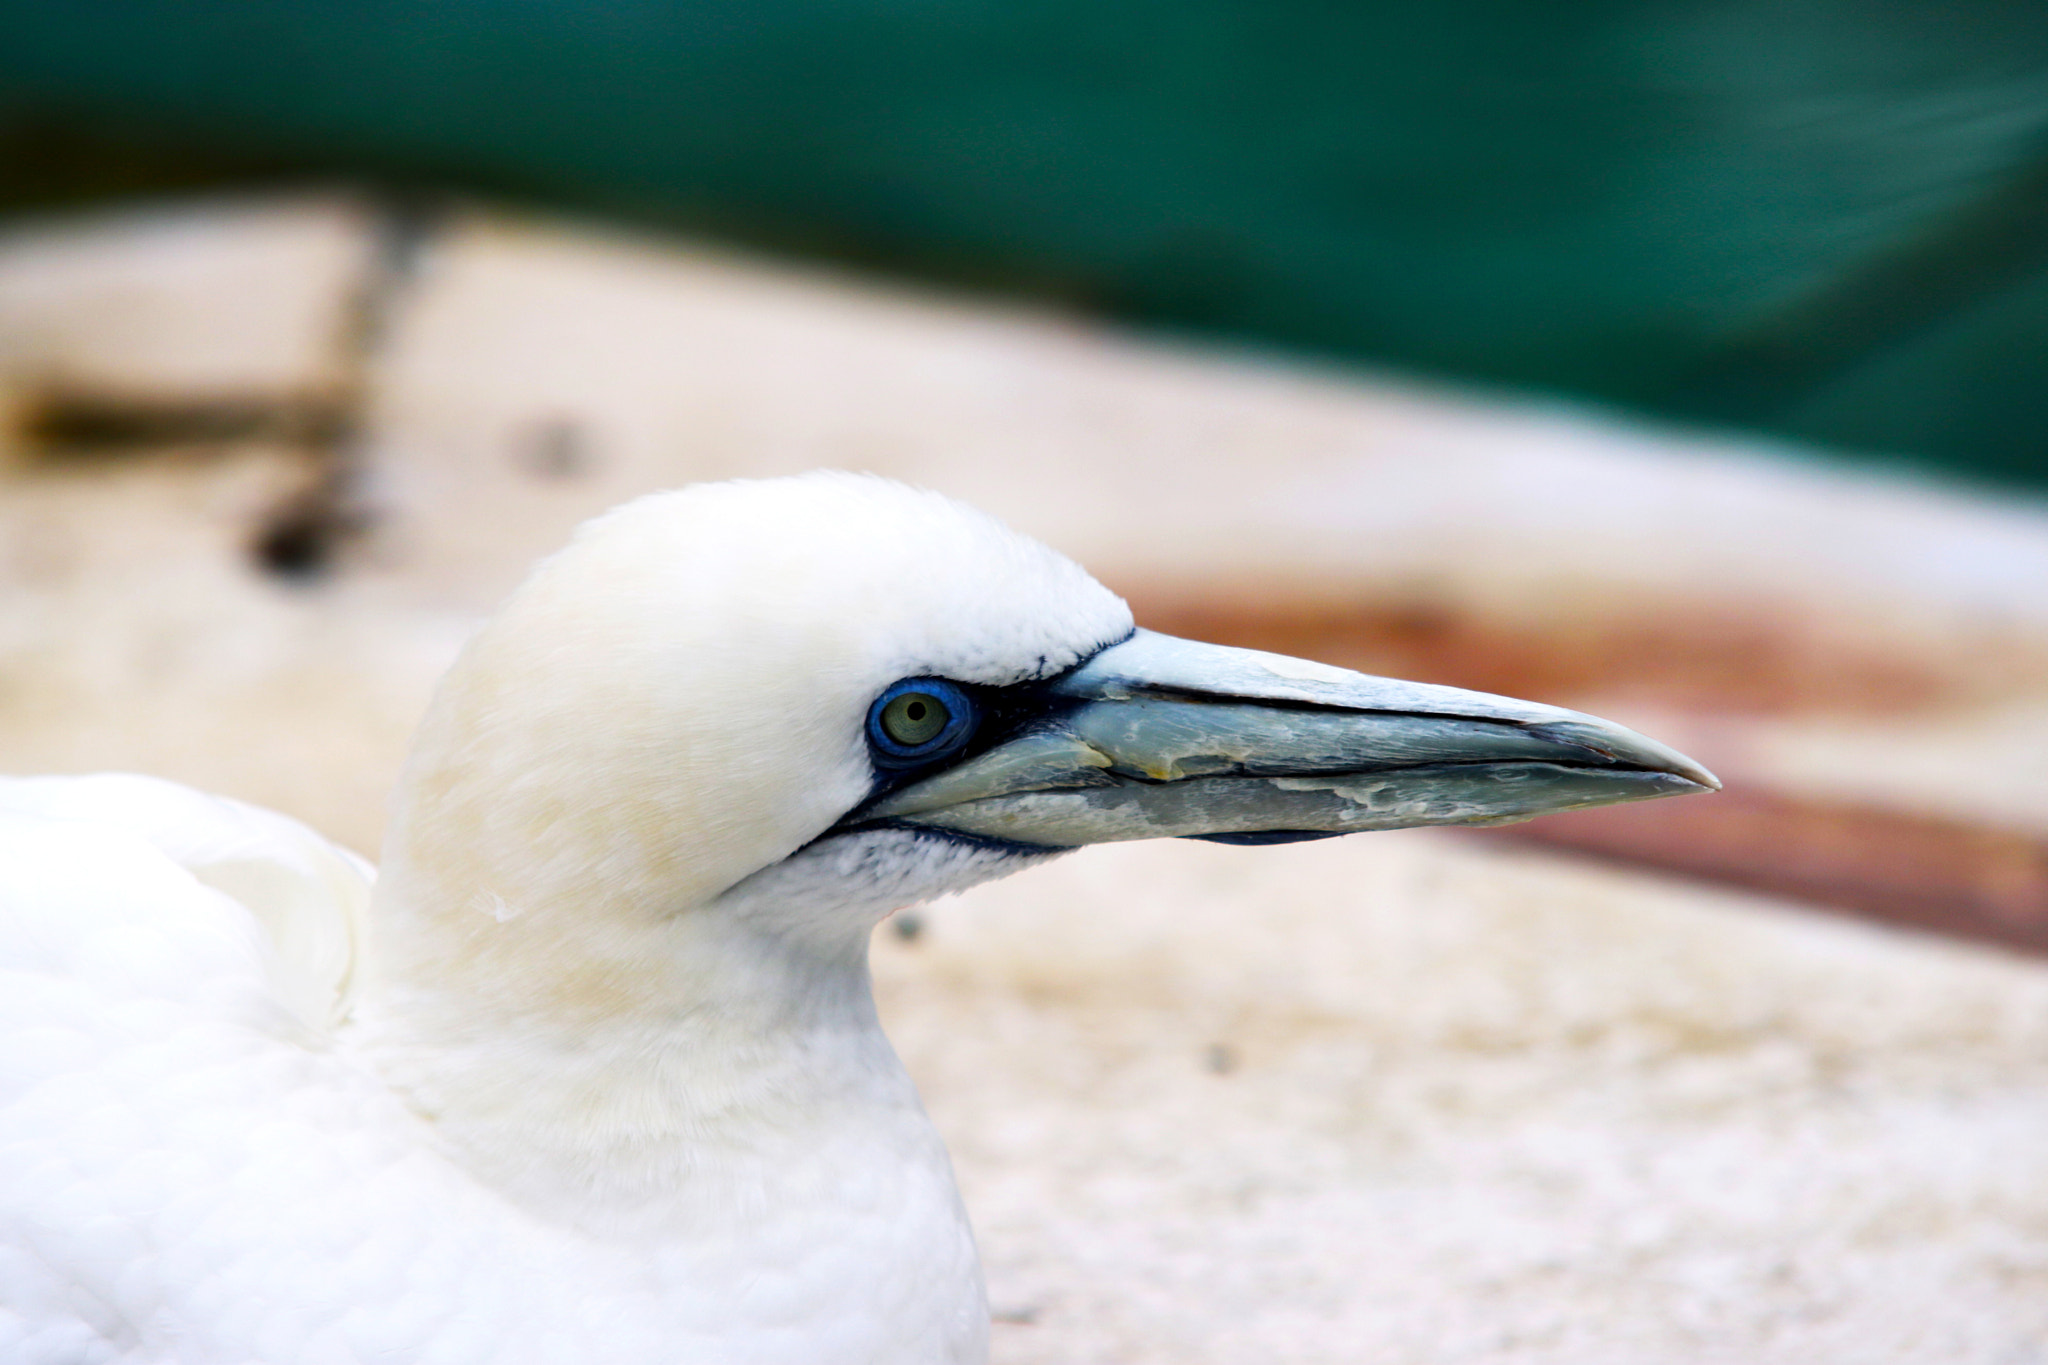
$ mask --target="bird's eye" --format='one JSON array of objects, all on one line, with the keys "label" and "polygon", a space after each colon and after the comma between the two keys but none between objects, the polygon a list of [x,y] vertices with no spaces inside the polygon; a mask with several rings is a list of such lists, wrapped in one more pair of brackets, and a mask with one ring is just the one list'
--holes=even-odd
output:
[{"label": "bird's eye", "polygon": [[902,680],[885,690],[873,705],[868,717],[868,735],[879,759],[889,766],[902,766],[944,756],[963,744],[974,729],[974,705],[963,689],[942,679],[915,678]]},{"label": "bird's eye", "polygon": [[939,698],[923,692],[906,692],[895,697],[883,709],[880,722],[886,735],[896,743],[905,747],[921,747],[942,734],[951,718],[951,712]]}]

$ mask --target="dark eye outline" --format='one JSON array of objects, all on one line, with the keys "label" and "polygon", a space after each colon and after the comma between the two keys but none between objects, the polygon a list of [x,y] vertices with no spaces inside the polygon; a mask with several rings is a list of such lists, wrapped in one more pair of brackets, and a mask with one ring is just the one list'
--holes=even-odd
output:
[{"label": "dark eye outline", "polygon": [[[867,718],[867,736],[876,763],[886,768],[906,768],[946,757],[964,747],[979,723],[978,709],[969,694],[957,684],[941,678],[915,677],[902,679],[886,688],[870,707]],[[932,739],[920,745],[906,746],[888,736],[881,720],[886,707],[897,698],[912,691],[932,696],[949,714],[945,727]]]}]

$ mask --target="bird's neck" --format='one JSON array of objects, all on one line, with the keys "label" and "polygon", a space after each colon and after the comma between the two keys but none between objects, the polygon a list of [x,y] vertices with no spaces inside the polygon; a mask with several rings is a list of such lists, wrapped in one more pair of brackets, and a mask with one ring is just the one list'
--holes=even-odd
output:
[{"label": "bird's neck", "polygon": [[549,963],[507,976],[502,953],[481,954],[501,975],[478,975],[475,959],[449,958],[448,924],[407,907],[408,877],[380,880],[371,978],[337,1044],[377,1072],[427,1124],[443,1157],[532,1216],[582,1234],[576,1242],[601,1258],[625,1255],[634,1281],[679,1329],[767,1341],[856,1326],[862,1359],[982,1360],[987,1308],[974,1243],[946,1152],[875,1017],[863,934],[836,953],[773,939],[709,906],[686,912],[642,943],[635,969],[616,978],[609,996],[589,959],[571,965],[584,983],[571,998],[548,988]]},{"label": "bird's neck", "polygon": [[[707,906],[655,919],[619,916],[616,906],[550,907],[545,915],[448,885],[400,856],[379,881],[368,977],[346,1036],[474,1174],[537,1211],[598,1232],[659,1234],[665,1226],[700,1228],[744,1205],[763,1217],[779,1203],[815,1204],[818,1185],[878,1167],[946,1161],[912,1085],[879,1027],[869,982],[865,933],[792,942]],[[583,925],[571,947],[547,928],[562,919]]]}]

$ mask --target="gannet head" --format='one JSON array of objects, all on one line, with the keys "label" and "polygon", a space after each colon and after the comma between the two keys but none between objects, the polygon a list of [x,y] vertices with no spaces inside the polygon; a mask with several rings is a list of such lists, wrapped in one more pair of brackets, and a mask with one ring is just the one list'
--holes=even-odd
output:
[{"label": "gannet head", "polygon": [[[420,730],[386,842],[368,1000],[389,1022],[385,1067],[424,1109],[502,1124],[504,1152],[532,1148],[535,1128],[623,1131],[643,1148],[728,1110],[751,1115],[742,1146],[763,1132],[762,1109],[846,1074],[886,1071],[864,973],[867,933],[887,911],[1091,842],[1172,835],[1257,843],[1415,825],[1486,823],[1717,786],[1695,763],[1625,729],[1571,711],[1136,631],[1127,606],[1066,558],[949,499],[872,477],[831,474],[708,485],[645,497],[594,520],[534,572],[452,668]],[[784,1050],[809,1081],[772,1071],[764,1038],[866,1036],[833,1062],[815,1042]],[[535,1076],[559,1090],[548,1118],[536,1119]],[[687,1034],[690,1062],[645,1062]]]},{"label": "gannet head", "polygon": [[[1127,605],[1068,559],[953,500],[871,477],[825,472],[799,478],[706,485],[642,498],[594,520],[533,573],[452,669],[419,736],[387,855],[401,884],[426,875],[475,952],[536,934],[563,972],[604,946],[604,930],[669,925],[709,910],[746,919],[755,931],[823,945],[855,943],[888,910],[1086,843],[1170,835],[1258,843],[1425,824],[1481,824],[1716,786],[1697,764],[1623,728],[1567,710],[1136,631]],[[614,990],[644,944],[627,931],[624,962],[601,951],[589,962]]]},{"label": "gannet head", "polygon": [[[459,926],[463,961],[500,950],[544,954],[565,990],[587,969],[612,993],[647,960],[642,931],[698,932],[691,922],[730,915],[718,902],[751,877],[806,853],[851,812],[964,747],[947,740],[939,761],[905,764],[880,748],[869,714],[892,683],[926,676],[989,699],[1062,675],[1132,632],[1129,608],[1070,561],[955,501],[874,478],[823,472],[802,478],[713,484],[644,497],[583,525],[568,546],[541,564],[470,644],[445,680],[417,737],[387,845],[385,878],[419,912]],[[965,865],[1000,871],[1007,860],[976,857],[969,839],[853,835],[833,841],[856,862],[776,909],[752,905],[753,928],[771,935],[808,937],[816,947],[858,939],[881,913],[954,884]],[[914,841],[929,866],[891,865],[884,848]]]}]

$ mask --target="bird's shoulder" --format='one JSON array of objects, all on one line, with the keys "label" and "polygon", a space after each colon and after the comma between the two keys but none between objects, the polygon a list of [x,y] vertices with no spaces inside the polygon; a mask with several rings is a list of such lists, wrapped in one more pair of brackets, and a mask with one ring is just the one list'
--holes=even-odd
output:
[{"label": "bird's shoulder", "polygon": [[[288,1360],[338,1322],[348,1295],[316,1283],[355,1253],[359,1302],[393,1302],[447,1238],[413,1237],[377,1193],[395,1179],[410,1179],[409,1198],[445,1205],[451,1182],[420,1164],[415,1122],[384,1089],[330,1046],[370,883],[367,867],[285,817],[150,779],[113,777],[0,780],[0,1360],[224,1359],[214,1347],[274,1332],[276,1351],[252,1358]],[[242,1322],[262,1303],[313,1304],[316,1321]],[[408,1244],[366,1260],[380,1233]],[[409,1350],[429,1344],[433,1323],[414,1327]]]},{"label": "bird's shoulder", "polygon": [[230,977],[287,1011],[316,1033],[326,1033],[344,1014],[363,943],[374,872],[368,863],[285,815],[161,780],[125,773],[88,776],[0,779],[0,969],[154,998],[213,998]]}]

